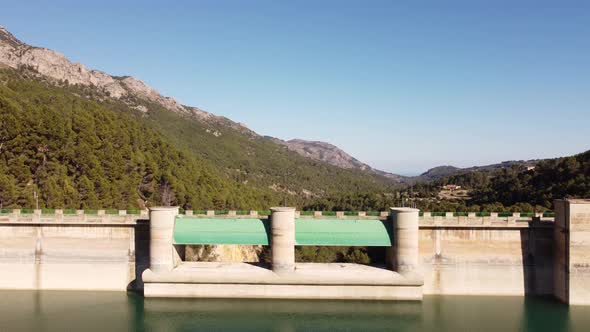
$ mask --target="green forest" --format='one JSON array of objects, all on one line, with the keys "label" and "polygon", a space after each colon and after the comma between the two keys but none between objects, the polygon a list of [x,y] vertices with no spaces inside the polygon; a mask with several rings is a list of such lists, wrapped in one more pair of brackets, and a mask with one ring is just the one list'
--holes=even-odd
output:
[{"label": "green forest", "polygon": [[[405,187],[397,186],[385,177],[356,170],[347,170],[305,158],[265,137],[259,136],[224,118],[205,121],[172,112],[145,100],[132,100],[147,109],[146,114],[130,107],[124,102],[109,98],[94,88],[49,81],[25,70],[1,69],[0,74],[0,208],[24,207],[90,209],[106,208],[129,209],[158,205],[177,205],[185,209],[215,209],[262,210],[274,205],[288,204],[303,210],[377,211],[400,205],[412,206],[431,211],[539,211],[552,209],[552,199],[567,197],[590,197],[590,151],[569,157],[540,161],[532,171],[519,165],[491,172],[469,171]],[[469,191],[469,198],[456,200],[438,198],[439,189],[446,184],[456,184]]]}]

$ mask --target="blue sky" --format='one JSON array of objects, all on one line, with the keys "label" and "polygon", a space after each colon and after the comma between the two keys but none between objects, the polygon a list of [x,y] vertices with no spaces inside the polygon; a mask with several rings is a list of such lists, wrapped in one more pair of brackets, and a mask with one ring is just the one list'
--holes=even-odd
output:
[{"label": "blue sky", "polygon": [[328,141],[375,167],[402,174],[415,174],[437,165],[471,166],[515,159],[545,158],[574,154],[590,148],[590,2],[544,1],[399,1],[179,1],[172,5],[161,2],[97,1],[89,4],[79,1],[1,1],[0,23],[26,43],[55,49],[72,60],[114,75],[131,75],[140,78],[166,95],[174,96],[180,101],[241,122],[260,133],[285,139],[298,138]]}]

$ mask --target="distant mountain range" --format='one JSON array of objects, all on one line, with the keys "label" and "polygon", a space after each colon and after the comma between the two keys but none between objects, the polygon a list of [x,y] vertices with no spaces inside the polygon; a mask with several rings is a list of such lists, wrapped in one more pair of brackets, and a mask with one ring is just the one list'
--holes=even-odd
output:
[{"label": "distant mountain range", "polygon": [[230,181],[264,190],[308,197],[318,197],[332,192],[369,190],[384,192],[395,186],[400,186],[438,179],[442,177],[469,171],[487,171],[507,167],[516,164],[534,165],[537,161],[513,161],[480,167],[474,167],[461,169],[451,166],[436,167],[418,176],[410,177],[395,174],[376,169],[362,162],[330,143],[295,139],[287,141],[260,135],[241,124],[192,106],[182,105],[173,98],[165,96],[139,79],[129,76],[113,76],[98,70],[91,70],[82,64],[69,61],[64,55],[50,49],[32,46],[20,41],[0,25],[0,67],[5,67],[25,75],[21,77],[33,78],[64,89],[78,97],[95,100],[108,108],[132,114],[136,120],[147,125],[161,134],[161,139],[218,170]]},{"label": "distant mountain range", "polygon": [[287,146],[287,148],[305,157],[316,160],[325,162],[341,168],[350,169],[355,169],[376,174],[385,177],[401,184],[411,184],[436,180],[448,176],[469,172],[492,172],[500,169],[509,168],[515,166],[534,166],[543,159],[533,160],[505,161],[500,163],[481,166],[476,166],[465,168],[460,168],[453,166],[439,166],[432,168],[417,176],[404,176],[383,171],[374,168],[358,160],[336,146],[329,143],[318,141],[308,141],[300,139],[294,139],[286,141],[274,138],[270,138],[278,143]]}]

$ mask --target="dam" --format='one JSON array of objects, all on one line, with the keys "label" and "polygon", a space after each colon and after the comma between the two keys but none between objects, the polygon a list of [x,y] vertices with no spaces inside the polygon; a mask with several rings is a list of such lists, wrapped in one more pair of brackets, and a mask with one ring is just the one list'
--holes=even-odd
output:
[{"label": "dam", "polygon": [[[83,290],[138,291],[149,297],[204,297],[419,300],[425,295],[551,295],[568,304],[590,305],[590,200],[555,200],[555,214],[495,213],[432,213],[403,208],[394,208],[386,212],[317,212],[296,211],[292,208],[276,208],[269,212],[245,211],[181,211],[177,208],[154,208],[149,211],[0,210],[0,265],[3,270],[0,289]],[[334,245],[383,247],[387,254],[384,267],[340,263],[324,264],[294,261],[294,247],[307,245],[322,246]],[[271,264],[232,261],[192,262],[184,258],[187,246],[204,244],[216,246],[271,246]]]}]

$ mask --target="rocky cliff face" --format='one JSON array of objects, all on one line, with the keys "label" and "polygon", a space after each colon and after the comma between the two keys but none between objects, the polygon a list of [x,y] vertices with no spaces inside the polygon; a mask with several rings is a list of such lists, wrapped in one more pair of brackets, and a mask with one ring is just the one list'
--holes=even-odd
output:
[{"label": "rocky cliff face", "polygon": [[[133,77],[115,77],[98,70],[89,70],[83,64],[70,62],[64,55],[46,48],[34,47],[20,41],[0,25],[0,63],[16,69],[27,68],[52,79],[70,84],[77,84],[87,86],[93,86],[100,90],[110,97],[123,100],[130,103],[133,98],[125,98],[130,97],[141,98],[156,103],[173,112],[182,113],[204,119],[209,119],[216,116],[196,108],[182,105],[173,98],[163,96],[157,91],[140,80]],[[137,105],[129,105],[138,109],[145,110]]]},{"label": "rocky cliff face", "polygon": [[301,155],[312,159],[327,162],[335,166],[346,169],[351,169],[368,170],[373,169],[368,165],[363,163],[356,159],[337,147],[329,143],[317,141],[310,141],[299,139],[294,139],[287,141],[280,141],[281,144],[285,145],[289,149],[296,152]]}]

